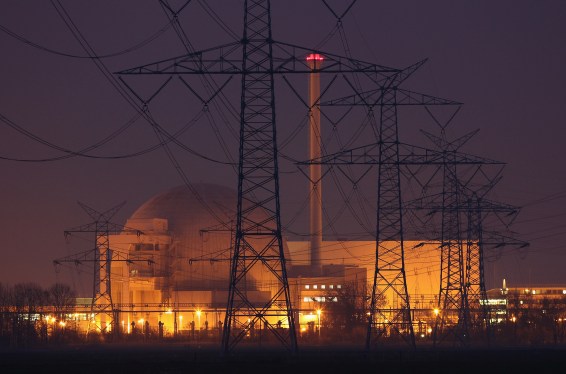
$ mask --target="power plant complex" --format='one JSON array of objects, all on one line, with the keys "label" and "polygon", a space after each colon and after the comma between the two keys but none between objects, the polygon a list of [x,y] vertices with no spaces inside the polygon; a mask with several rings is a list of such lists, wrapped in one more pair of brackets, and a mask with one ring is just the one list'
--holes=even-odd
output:
[{"label": "power plant complex", "polygon": [[[521,247],[529,244],[489,227],[489,218],[496,216],[508,227],[520,209],[488,198],[500,178],[503,163],[460,151],[475,132],[451,139],[446,132],[462,103],[406,89],[406,83],[426,60],[399,69],[354,59],[347,49],[344,56],[318,49],[278,41],[272,34],[270,0],[245,0],[243,34],[237,41],[197,51],[184,39],[186,54],[116,72],[116,87],[150,126],[184,184],[156,194],[136,209],[123,224],[112,222],[121,205],[103,212],[81,205],[93,221],[65,232],[94,235],[94,250],[54,260],[56,265],[88,263],[93,268],[92,295],[83,295],[72,305],[57,310],[56,320],[71,322],[78,332],[111,339],[126,336],[209,340],[219,344],[226,354],[240,346],[279,346],[296,353],[299,341],[329,341],[358,344],[369,349],[386,344],[414,348],[419,344],[454,346],[487,343],[498,325],[512,317],[507,307],[507,286],[487,294],[484,266],[487,249],[500,246]],[[235,184],[190,183],[170,147],[184,146],[176,134],[164,129],[148,109],[152,101],[170,82],[174,76],[202,103],[202,112],[209,116],[214,104],[227,106],[238,120],[238,160],[230,164],[238,176]],[[275,83],[278,79],[295,96],[305,112],[308,149],[303,149],[304,159],[291,160],[305,177],[308,199],[308,234],[301,238],[286,232],[281,222],[280,143],[275,122],[289,113],[276,116]],[[326,195],[331,177],[347,179],[352,194],[334,193],[348,203],[364,184],[371,190],[372,199],[359,199],[359,208],[349,206],[350,211],[372,217],[364,239],[333,238],[327,233]],[[401,139],[399,113],[407,107],[420,107],[433,120],[439,133],[422,131],[431,148],[404,143]],[[126,82],[148,76],[164,78],[162,86],[147,100]],[[351,126],[350,140],[329,146],[323,129],[326,124]],[[177,15],[183,10],[163,6],[173,26],[182,31]],[[240,82],[232,101],[227,99],[232,77]],[[433,107],[449,111],[448,119],[438,118]],[[295,88],[298,81],[309,86],[307,91]],[[340,16],[335,12],[338,27],[349,8]],[[363,226],[356,218],[347,224]]]},{"label": "power plant complex", "polygon": [[[108,236],[111,249],[132,261],[112,264],[111,295],[115,310],[119,310],[118,320],[128,332],[141,321],[155,328],[162,326],[164,335],[173,335],[196,330],[221,329],[225,318],[234,232],[227,229],[218,231],[216,223],[186,186],[181,186],[155,196],[140,207],[126,222],[127,227],[144,233],[140,235],[131,232]],[[374,268],[367,266],[375,252],[375,242],[320,241],[319,252],[332,254],[331,259],[310,250],[309,242],[296,242],[283,240],[291,299],[296,315],[298,328],[304,332],[314,321],[317,329],[320,325],[319,318],[329,318],[327,304],[343,302],[337,299],[347,293],[355,298],[360,310],[364,310]],[[202,184],[194,186],[200,198],[218,214],[227,218],[233,217],[236,194],[233,190],[219,185]],[[262,304],[270,300],[277,287],[277,280],[270,272],[258,270],[247,275],[246,292],[251,302]],[[409,278],[408,287],[419,294],[410,293],[421,304],[426,297],[424,308],[430,315],[435,307],[433,296],[438,288],[439,272],[434,270]],[[419,257],[438,257],[438,247],[432,243],[419,248]],[[111,318],[103,313],[97,315],[96,326],[104,328]],[[417,256],[414,264],[408,263],[407,269],[412,275],[420,264]],[[275,325],[280,322],[282,328],[288,328],[288,321],[270,320]],[[391,299],[386,301],[391,309],[399,300]],[[315,265],[311,264],[313,258],[319,258]],[[418,242],[408,242],[411,247]]]}]

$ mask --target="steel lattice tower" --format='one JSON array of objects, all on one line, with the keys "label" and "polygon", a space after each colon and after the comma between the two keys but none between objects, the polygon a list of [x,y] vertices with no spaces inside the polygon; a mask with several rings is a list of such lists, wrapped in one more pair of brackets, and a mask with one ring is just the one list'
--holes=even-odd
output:
[{"label": "steel lattice tower", "polygon": [[[312,74],[312,69],[305,57],[314,53],[324,55],[328,63],[318,72],[336,75],[359,74],[367,77],[376,86],[390,85],[394,78],[406,76],[396,69],[285,43],[273,41],[271,31],[270,1],[248,0],[244,2],[244,37],[239,41],[173,58],[120,71],[119,75],[241,75],[241,91],[237,223],[229,289],[229,295],[223,332],[222,348],[225,353],[231,351],[259,322],[290,350],[295,351],[297,346],[295,326],[287,277],[281,230],[275,113],[274,74]],[[253,283],[248,275],[253,268],[260,268],[271,274],[277,284],[269,302],[262,304],[253,303],[248,295]],[[148,121],[164,139],[175,139],[141,110]],[[275,44],[278,55],[274,57],[273,52]],[[148,102],[141,100],[144,108]],[[169,78],[162,87],[168,84]]]},{"label": "steel lattice tower", "polygon": [[[442,212],[440,245],[441,253],[441,275],[437,317],[433,337],[435,345],[451,338],[456,342],[466,344],[471,339],[470,332],[476,333],[488,327],[489,317],[485,305],[481,306],[481,300],[486,300],[483,260],[483,248],[486,243],[483,221],[487,213],[502,213],[509,217],[518,214],[518,208],[505,204],[487,200],[482,197],[495,186],[499,178],[490,178],[483,168],[488,165],[500,165],[499,172],[503,163],[485,159],[475,163],[462,162],[458,150],[478,132],[472,132],[452,141],[447,140],[445,130],[452,118],[443,126],[435,119],[441,130],[441,135],[437,136],[423,131],[442,154],[442,191],[440,195],[440,203],[428,204],[427,208]],[[527,243],[511,238],[507,238],[495,233],[490,233],[489,243],[497,246],[509,244],[522,246]],[[459,175],[458,166],[474,165],[475,170],[466,179]],[[479,176],[488,179],[485,183],[477,186]]]},{"label": "steel lattice tower", "polygon": [[95,247],[91,250],[57,259],[52,262],[57,266],[66,263],[73,263],[78,266],[84,262],[92,262],[94,266],[93,293],[91,304],[91,315],[89,319],[89,326],[87,332],[94,329],[91,323],[96,321],[96,317],[100,316],[101,326],[95,325],[96,329],[106,333],[109,329],[114,334],[120,334],[119,318],[120,310],[116,309],[112,300],[111,285],[111,263],[116,262],[125,262],[129,263],[140,262],[155,263],[150,259],[131,259],[123,254],[110,248],[109,233],[135,233],[139,237],[143,232],[110,222],[110,220],[125,203],[120,204],[104,212],[99,212],[79,202],[79,204],[83,209],[94,221],[88,224],[73,228],[65,231],[65,238],[74,233],[94,233],[95,239]]},{"label": "steel lattice tower", "polygon": [[[411,346],[414,346],[414,333],[411,318],[409,297],[407,288],[404,261],[404,248],[399,153],[399,146],[396,99],[396,89],[384,91],[381,97],[381,104],[379,140],[379,151],[377,211],[376,246],[376,263],[371,300],[370,314],[367,335],[366,346],[370,346],[374,327],[378,335],[391,334],[389,330],[393,328],[394,332],[408,337]],[[398,303],[389,309],[376,308],[376,304],[379,294],[392,296],[397,299],[389,301]]]},{"label": "steel lattice tower", "polygon": [[[222,339],[223,352],[229,352],[243,339],[249,328],[259,322],[272,332],[291,352],[297,349],[296,333],[286,270],[281,230],[277,150],[274,93],[273,59],[270,8],[270,1],[248,0],[245,4],[242,74],[237,219],[234,250],[231,269],[228,303]],[[277,289],[267,303],[255,303],[247,296],[248,276],[253,267],[261,267],[273,274],[277,283]],[[274,319],[279,325],[273,324]]]},{"label": "steel lattice tower", "polygon": [[[434,332],[434,340],[435,344],[444,336],[451,334],[461,341],[468,337],[468,326],[466,318],[465,308],[463,250],[463,243],[461,235],[459,204],[461,191],[457,174],[457,164],[447,162],[443,167],[442,202],[442,214],[441,237],[441,274],[439,300],[440,313],[438,315]],[[448,161],[452,158],[449,151],[446,155]],[[454,325],[449,321],[457,321]]]},{"label": "steel lattice tower", "polygon": [[[470,328],[470,334],[478,336],[484,335],[489,341],[491,333],[491,316],[489,312],[489,306],[481,301],[487,299],[484,270],[485,248],[489,246],[500,247],[509,245],[519,247],[524,247],[529,245],[528,243],[514,238],[504,236],[498,233],[490,232],[485,230],[483,222],[486,217],[491,214],[497,215],[500,221],[508,225],[519,213],[518,207],[485,199],[475,191],[468,196],[466,204],[467,224],[467,236],[465,266],[465,292],[467,320]],[[487,189],[491,189],[496,182],[493,182]]]},{"label": "steel lattice tower", "polygon": [[[368,115],[373,118],[373,107],[380,108],[379,138],[377,143],[325,156],[301,164],[348,165],[378,165],[377,198],[376,261],[368,323],[366,344],[368,348],[381,337],[400,338],[414,348],[415,344],[413,327],[411,319],[411,307],[406,284],[404,253],[403,215],[401,189],[401,167],[411,165],[436,165],[444,160],[442,153],[400,143],[398,136],[398,125],[397,112],[399,106],[450,105],[461,105],[461,103],[405,90],[397,86],[405,80],[425,62],[422,61],[401,71],[389,80],[387,86],[380,89],[359,93],[355,95],[322,103],[323,106],[354,106],[359,105],[368,107]],[[476,158],[458,154],[458,162],[477,162]],[[377,304],[384,299],[396,304],[388,308],[383,308]]]},{"label": "steel lattice tower", "polygon": [[[181,74],[214,75],[242,75],[238,185],[238,217],[232,265],[229,297],[223,333],[222,347],[225,352],[232,350],[246,335],[250,328],[260,322],[291,350],[296,350],[296,335],[287,280],[281,235],[274,102],[274,74],[312,74],[312,69],[304,58],[314,53],[324,55],[327,62],[318,72],[343,77],[347,74],[359,74],[366,77],[377,90],[365,94],[373,96],[377,93],[379,99],[370,104],[382,106],[383,136],[383,150],[387,155],[386,166],[382,170],[383,175],[382,188],[384,192],[379,219],[395,205],[398,217],[388,218],[382,223],[378,240],[383,241],[393,236],[398,243],[402,243],[398,165],[388,163],[396,157],[397,120],[395,103],[398,86],[426,61],[420,62],[404,70],[396,69],[272,40],[269,0],[246,0],[245,5],[244,36],[240,41],[121,71],[120,75],[177,75]],[[262,266],[275,277],[279,287],[266,305],[254,305],[247,295],[249,284],[247,280],[251,267]],[[378,279],[384,279],[386,289],[399,294],[408,309],[408,298],[404,278],[402,246],[398,246],[391,252],[395,258],[384,269],[402,269],[397,275],[389,271],[377,273]],[[404,312],[386,324],[398,333],[405,329],[412,331],[412,325],[407,326],[404,315],[410,317],[409,311]],[[431,105],[435,105],[435,98],[405,91],[401,96],[411,105],[416,100],[425,100]],[[338,100],[340,105],[358,105],[365,95],[358,93],[352,97]],[[274,319],[289,327],[282,329],[271,324]],[[397,176],[397,181],[390,182],[387,176]],[[158,129],[167,138],[171,137],[162,129]],[[277,56],[272,55],[276,45]],[[147,119],[157,127],[152,118]]]},{"label": "steel lattice tower", "polygon": [[[98,316],[102,316],[100,330],[105,333],[109,328],[114,333],[119,331],[118,317],[112,300],[111,289],[111,264],[114,256],[109,244],[109,233],[124,228],[109,221],[126,202],[122,203],[104,212],[99,212],[79,202],[80,207],[95,221],[88,224],[84,225],[65,231],[65,236],[75,233],[94,233],[95,238],[94,257],[93,261],[94,265],[93,296],[91,306],[91,317],[89,321],[93,320]],[[90,250],[84,255],[73,256],[53,261],[57,264],[64,262],[71,262],[79,263],[86,260],[85,255],[90,254]]]},{"label": "steel lattice tower", "polygon": [[467,223],[468,228],[467,231],[465,281],[465,289],[466,311],[469,315],[466,319],[469,321],[471,330],[474,332],[484,330],[487,332],[490,321],[487,305],[481,301],[487,299],[484,274],[483,235],[482,213],[480,200],[475,192],[468,200]]},{"label": "steel lattice tower", "polygon": [[[441,129],[441,137],[433,135],[424,131],[423,132],[435,145],[442,154],[442,163],[441,168],[442,178],[441,205],[440,203],[441,217],[440,250],[441,254],[440,265],[440,287],[438,301],[438,311],[433,334],[433,341],[435,346],[450,336],[464,344],[469,337],[466,292],[464,278],[464,239],[462,233],[462,218],[461,214],[462,208],[467,209],[467,204],[463,206],[464,189],[467,185],[467,181],[461,181],[458,174],[457,150],[475,135],[476,131],[472,132],[452,141],[447,141],[445,129],[453,118],[443,125],[437,122]],[[482,167],[480,163],[477,167]]]}]

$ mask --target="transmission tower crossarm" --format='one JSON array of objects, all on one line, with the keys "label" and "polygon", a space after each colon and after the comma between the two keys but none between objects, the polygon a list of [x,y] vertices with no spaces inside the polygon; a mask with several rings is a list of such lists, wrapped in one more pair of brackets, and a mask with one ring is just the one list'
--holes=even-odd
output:
[{"label": "transmission tower crossarm", "polygon": [[171,74],[175,75],[194,74],[200,75],[205,74],[246,74],[250,73],[259,74],[309,74],[313,71],[304,57],[311,54],[320,54],[324,56],[326,62],[318,71],[322,73],[364,73],[374,78],[378,82],[398,82],[401,76],[405,78],[409,75],[406,71],[377,64],[354,59],[331,53],[281,42],[271,41],[273,53],[273,67],[259,66],[243,67],[241,52],[242,42],[234,42],[168,59],[163,60],[119,71],[115,74],[122,75],[164,75]]},{"label": "transmission tower crossarm", "polygon": [[[437,200],[442,198],[442,194],[435,194],[412,200],[406,203],[406,208],[413,209],[421,209],[442,210],[442,202]],[[491,200],[481,199],[479,205],[475,209],[484,212],[492,212],[514,214],[519,212],[520,208],[516,206]],[[455,206],[453,209],[464,211],[468,211],[470,209],[466,204],[462,203]],[[436,201],[433,203],[430,201]]]},{"label": "transmission tower crossarm", "polygon": [[451,141],[447,141],[444,137],[440,137],[436,135],[430,133],[424,130],[420,130],[422,134],[426,136],[438,149],[449,154],[456,151],[460,148],[479,132],[479,129],[476,129],[458,138]]},{"label": "transmission tower crossarm", "polygon": [[505,246],[511,246],[519,248],[524,248],[530,246],[529,242],[496,232],[492,231],[488,231],[484,230],[483,239],[482,243],[486,246],[494,247],[495,248],[499,248]]},{"label": "transmission tower crossarm", "polygon": [[[108,223],[108,232],[113,234],[117,234],[121,233],[126,234],[126,233],[133,234],[139,236],[143,235],[143,231],[136,229],[130,228],[126,226],[120,224],[112,223]],[[92,222],[94,223],[90,223],[72,228],[64,231],[65,236],[68,236],[74,233],[91,233],[97,231],[97,227],[96,222]]]},{"label": "transmission tower crossarm", "polygon": [[[64,263],[75,263],[77,266],[86,262],[95,262],[94,253],[95,249],[90,249],[85,251],[71,255],[59,258],[53,260],[53,265],[61,265]],[[129,258],[126,253],[114,250],[111,249],[112,256],[111,261],[114,262],[125,262],[127,263],[142,262],[155,263],[152,259]]]},{"label": "transmission tower crossarm", "polygon": [[296,164],[301,165],[321,164],[328,165],[377,165],[381,164],[404,165],[430,165],[457,164],[461,165],[465,164],[478,165],[488,164],[495,165],[501,165],[505,164],[502,162],[459,152],[451,152],[451,158],[447,160],[445,152],[438,150],[415,146],[403,143],[399,143],[399,159],[380,159],[379,146],[379,142],[367,145],[358,147],[326,155],[320,158],[316,159],[299,162]]},{"label": "transmission tower crossarm", "polygon": [[[433,106],[456,105],[463,105],[463,103],[456,101],[433,96],[400,88],[397,88],[397,106]],[[320,106],[345,106],[349,107],[354,106],[373,106],[378,105],[380,98],[383,93],[382,88],[378,88],[343,97],[329,100],[321,102]]]},{"label": "transmission tower crossarm", "polygon": [[59,258],[53,260],[53,264],[56,265],[60,265],[63,263],[74,263],[78,265],[83,263],[84,262],[94,261],[94,258],[90,258],[93,256],[94,249],[90,249],[85,251],[71,255]]},{"label": "transmission tower crossarm", "polygon": [[232,42],[203,50],[197,51],[172,58],[165,59],[116,72],[115,74],[122,75],[157,74],[171,74],[175,75],[184,74],[237,74],[241,73],[241,43],[239,42]]}]

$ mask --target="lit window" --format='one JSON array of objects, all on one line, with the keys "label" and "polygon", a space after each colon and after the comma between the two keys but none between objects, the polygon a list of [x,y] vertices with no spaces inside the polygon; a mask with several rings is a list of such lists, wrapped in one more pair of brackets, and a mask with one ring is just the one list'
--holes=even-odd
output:
[{"label": "lit window", "polygon": [[536,290],[532,290],[532,293],[533,295],[536,294]]},{"label": "lit window", "polygon": [[563,290],[562,293],[565,294],[566,294],[566,290]]},{"label": "lit window", "polygon": [[317,289],[319,287],[317,285],[313,285],[313,289]]},{"label": "lit window", "polygon": [[337,288],[340,289],[342,288],[342,285],[337,285]]},{"label": "lit window", "polygon": [[[329,285],[329,288],[332,289],[334,288],[334,285]],[[566,289],[565,292],[563,293],[566,293]]]},{"label": "lit window", "polygon": [[310,289],[310,285],[305,285],[305,289]]},{"label": "lit window", "polygon": [[321,285],[321,289],[325,289],[326,287],[326,285]]},{"label": "lit window", "polygon": [[310,302],[311,300],[311,298],[309,297],[304,297],[303,301],[306,302]]}]

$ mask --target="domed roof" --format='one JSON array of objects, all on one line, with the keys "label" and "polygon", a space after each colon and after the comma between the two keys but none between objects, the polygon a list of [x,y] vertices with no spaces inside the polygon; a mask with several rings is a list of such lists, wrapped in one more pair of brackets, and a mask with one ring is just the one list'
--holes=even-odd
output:
[{"label": "domed roof", "polygon": [[215,184],[200,183],[191,185],[190,189],[185,185],[176,187],[156,195],[140,206],[129,219],[147,219],[160,218],[167,219],[170,231],[178,233],[185,231],[189,228],[203,229],[223,224],[229,225],[231,220],[235,220],[237,204],[237,192],[230,188]]},{"label": "domed roof", "polygon": [[[180,186],[156,195],[143,204],[133,213],[128,222],[159,219],[166,219],[168,223],[168,230],[171,240],[170,252],[160,254],[171,269],[175,284],[176,290],[207,290],[218,289],[225,290],[230,276],[230,259],[236,220],[237,202],[237,191],[221,185],[202,183],[189,186]],[[273,275],[257,265],[248,275],[248,281],[274,281]],[[254,238],[254,243],[259,246],[266,245],[269,238]],[[151,242],[162,240],[150,234],[142,239]],[[284,241],[284,251],[289,255]],[[262,214],[259,210],[253,214]]]}]

